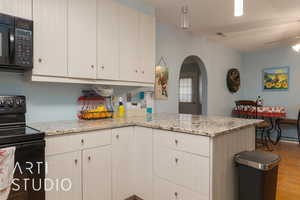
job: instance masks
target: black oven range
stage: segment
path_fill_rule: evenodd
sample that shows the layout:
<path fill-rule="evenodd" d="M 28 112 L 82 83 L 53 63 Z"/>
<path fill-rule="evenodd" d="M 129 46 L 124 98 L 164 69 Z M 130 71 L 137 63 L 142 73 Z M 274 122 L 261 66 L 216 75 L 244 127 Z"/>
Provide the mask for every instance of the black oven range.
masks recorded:
<path fill-rule="evenodd" d="M 7 200 L 45 200 L 44 182 L 45 176 L 45 146 L 44 133 L 27 126 L 26 125 L 25 115 L 26 111 L 26 100 L 25 96 L 0 96 L 0 154 L 2 149 L 5 154 L 5 150 L 13 149 L 14 152 L 12 165 L 14 166 L 12 180 L 8 181 L 12 184 L 9 185 Z M 0 171 L 2 166 L 0 161 Z M 1 198 L 1 192 L 0 194 L 0 200 Z"/>

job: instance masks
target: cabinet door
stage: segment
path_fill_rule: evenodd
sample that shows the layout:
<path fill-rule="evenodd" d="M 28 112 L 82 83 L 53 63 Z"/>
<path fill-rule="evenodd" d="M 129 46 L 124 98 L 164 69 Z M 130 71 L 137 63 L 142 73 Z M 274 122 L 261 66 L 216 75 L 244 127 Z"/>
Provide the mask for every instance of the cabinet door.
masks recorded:
<path fill-rule="evenodd" d="M 147 15 L 140 13 L 139 33 L 140 35 L 139 49 L 140 57 L 139 55 L 140 60 L 139 81 L 141 82 L 154 83 L 155 75 L 154 76 L 155 66 L 155 34 L 156 36 L 155 29 L 155 17 Z"/>
<path fill-rule="evenodd" d="M 106 147 L 101 147 L 83 151 L 83 200 L 111 200 L 111 147 L 110 146 Z"/>
<path fill-rule="evenodd" d="M 68 58 L 69 76 L 73 78 L 77 78 L 96 79 L 96 30 L 96 25 L 97 15 L 96 17 L 97 7 L 96 9 L 97 4 L 96 0 L 69 0 L 68 19 Z"/>
<path fill-rule="evenodd" d="M 1 0 L 0 3 L 0 13 L 2 13 L 15 16 L 22 18 L 28 19 L 32 19 L 32 0 Z"/>
<path fill-rule="evenodd" d="M 132 185 L 133 179 L 132 157 L 133 153 L 133 130 L 132 126 L 127 128 L 113 129 L 113 135 L 112 142 L 113 146 L 112 161 L 112 170 L 113 192 L 113 200 L 123 200 L 129 197 L 134 194 Z"/>
<path fill-rule="evenodd" d="M 127 81 L 138 81 L 139 64 L 138 51 L 139 51 L 138 47 L 139 39 L 139 14 L 136 10 L 124 6 L 120 6 L 120 29 L 119 33 L 120 39 L 120 79 Z"/>
<path fill-rule="evenodd" d="M 119 4 L 112 0 L 97 0 L 97 30 L 98 28 L 97 35 L 97 58 L 98 62 L 97 71 L 97 79 L 101 79 L 116 80 L 119 78 Z"/>
<path fill-rule="evenodd" d="M 136 127 L 134 129 L 134 173 L 135 171 L 134 178 L 134 191 L 137 196 L 141 198 L 146 200 L 149 199 L 153 199 L 152 195 L 153 189 L 153 175 L 152 170 L 153 172 L 152 165 L 153 167 L 152 156 L 153 158 L 152 149 L 152 140 L 153 142 L 152 135 L 152 129 L 148 128 Z"/>
<path fill-rule="evenodd" d="M 57 155 L 51 156 L 46 156 L 46 160 L 48 167 L 45 183 L 46 185 L 46 200 L 81 200 L 82 196 L 82 192 L 81 187 L 82 187 L 81 176 L 81 152 L 75 152 Z M 71 181 L 71 187 L 68 192 L 69 183 L 66 179 Z M 51 182 L 56 184 L 51 188 Z M 64 188 L 61 188 L 61 185 L 64 185 Z M 50 191 L 47 191 L 47 187 L 48 189 Z M 57 186 L 59 186 L 57 190 Z"/>
<path fill-rule="evenodd" d="M 33 0 L 33 8 L 34 30 L 34 65 L 33 74 L 41 75 L 58 76 L 67 76 L 68 71 L 67 66 L 67 18 L 68 0 Z"/>

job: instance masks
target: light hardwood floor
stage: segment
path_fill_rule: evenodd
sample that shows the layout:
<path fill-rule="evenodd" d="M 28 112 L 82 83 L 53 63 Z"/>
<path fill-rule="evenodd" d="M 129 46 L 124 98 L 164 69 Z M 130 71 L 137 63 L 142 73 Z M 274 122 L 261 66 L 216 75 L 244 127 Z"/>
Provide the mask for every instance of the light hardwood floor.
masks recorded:
<path fill-rule="evenodd" d="M 277 200 L 300 200 L 300 145 L 292 143 L 288 143 L 282 142 L 275 146 L 273 146 L 274 151 L 272 152 L 281 156 L 282 160 L 279 167 L 278 181 L 277 192 Z"/>

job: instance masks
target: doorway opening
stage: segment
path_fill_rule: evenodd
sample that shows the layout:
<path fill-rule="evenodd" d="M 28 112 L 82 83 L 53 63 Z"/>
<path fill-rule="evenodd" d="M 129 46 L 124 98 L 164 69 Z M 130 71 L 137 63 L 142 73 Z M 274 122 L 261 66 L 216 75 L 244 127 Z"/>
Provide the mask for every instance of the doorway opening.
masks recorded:
<path fill-rule="evenodd" d="M 207 72 L 204 64 L 201 59 L 197 56 L 188 56 L 183 62 L 180 72 L 179 81 L 179 113 L 184 114 L 192 114 L 196 115 L 207 114 Z"/>

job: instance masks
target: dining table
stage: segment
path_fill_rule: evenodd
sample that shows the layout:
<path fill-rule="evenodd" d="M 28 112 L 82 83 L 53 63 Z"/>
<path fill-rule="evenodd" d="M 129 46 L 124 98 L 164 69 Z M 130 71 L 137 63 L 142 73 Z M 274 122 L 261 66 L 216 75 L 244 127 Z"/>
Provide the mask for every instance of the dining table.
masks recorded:
<path fill-rule="evenodd" d="M 279 142 L 280 138 L 280 135 L 277 121 L 280 119 L 286 118 L 287 115 L 285 107 L 281 106 L 257 106 L 259 107 L 254 107 L 250 109 L 249 108 L 245 108 L 245 110 L 238 110 L 236 107 L 233 111 L 233 115 L 242 115 L 247 116 L 250 118 L 258 118 L 266 120 L 270 122 L 270 126 L 266 131 L 268 135 L 267 135 L 270 142 L 275 145 Z M 271 135 L 276 134 L 274 133 L 278 133 L 276 139 L 273 139 Z"/>

